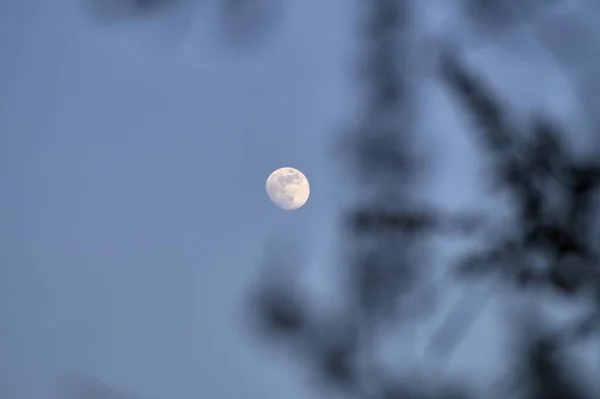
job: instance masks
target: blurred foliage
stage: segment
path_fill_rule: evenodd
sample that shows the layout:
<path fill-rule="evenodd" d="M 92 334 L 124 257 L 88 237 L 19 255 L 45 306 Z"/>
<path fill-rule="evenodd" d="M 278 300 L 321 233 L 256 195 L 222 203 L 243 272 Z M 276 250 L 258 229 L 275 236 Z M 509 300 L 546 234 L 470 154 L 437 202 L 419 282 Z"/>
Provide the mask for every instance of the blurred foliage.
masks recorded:
<path fill-rule="evenodd" d="M 364 83 L 365 111 L 346 144 L 351 167 L 365 193 L 364 200 L 346 215 L 344 222 L 348 251 L 344 279 L 345 306 L 334 314 L 321 317 L 308 309 L 300 310 L 297 300 L 284 293 L 296 291 L 291 288 L 283 289 L 265 284 L 261 293 L 277 291 L 285 295 L 275 296 L 261 308 L 255 309 L 263 318 L 271 321 L 268 331 L 295 336 L 296 349 L 311 358 L 314 373 L 320 381 L 336 387 L 353 396 L 365 397 L 373 395 L 384 398 L 419 397 L 440 397 L 448 395 L 433 393 L 422 396 L 419 387 L 393 380 L 381 381 L 374 354 L 376 336 L 386 325 L 403 316 L 398 305 L 404 301 L 426 266 L 418 251 L 420 235 L 440 225 L 440 221 L 426 210 L 410 205 L 411 190 L 410 183 L 417 171 L 411 153 L 406 150 L 415 116 L 409 75 L 396 72 L 407 68 L 402 46 L 397 46 L 402 35 L 410 35 L 411 12 L 408 2 L 389 0 L 374 0 L 366 7 L 368 14 L 364 22 L 365 50 L 368 54 L 361 70 Z"/>
<path fill-rule="evenodd" d="M 542 13 L 550 9 L 555 5 L 560 4 L 562 0 L 528 0 L 524 1 L 514 0 L 506 0 L 502 1 L 494 0 L 463 0 L 463 5 L 467 14 L 480 31 L 494 35 L 502 34 L 509 30 L 513 29 L 517 26 L 521 26 L 536 18 Z"/>
<path fill-rule="evenodd" d="M 380 399 L 421 398 L 472 398 L 471 381 L 454 381 L 448 386 L 429 374 L 425 380 L 396 375 L 382 366 L 374 353 L 382 330 L 412 322 L 411 315 L 424 315 L 431 304 L 416 293 L 422 291 L 424 274 L 428 268 L 428 238 L 435 234 L 478 237 L 484 245 L 465 254 L 453 268 L 453 278 L 473 284 L 487 277 L 522 291 L 540 287 L 568 298 L 583 296 L 591 299 L 593 310 L 558 331 L 527 323 L 527 317 L 513 323 L 513 332 L 520 339 L 514 354 L 516 365 L 508 373 L 511 379 L 492 396 L 538 399 L 591 398 L 571 372 L 568 346 L 596 336 L 600 321 L 600 272 L 598 264 L 598 189 L 600 185 L 600 153 L 583 157 L 570 152 L 564 141 L 570 134 L 551 118 L 537 115 L 515 127 L 509 111 L 487 86 L 483 78 L 466 66 L 459 53 L 444 49 L 439 61 L 439 78 L 474 122 L 474 140 L 486 156 L 491 174 L 491 193 L 509 196 L 512 219 L 498 226 L 490 224 L 487 216 L 469 213 L 447 214 L 414 199 L 414 183 L 423 177 L 422 164 L 411 149 L 415 133 L 416 104 L 411 69 L 410 37 L 415 34 L 409 0 L 370 0 L 360 3 L 366 14 L 359 27 L 364 39 L 361 71 L 363 110 L 345 144 L 348 168 L 360 189 L 360 198 L 343 217 L 344 267 L 339 277 L 344 283 L 344 307 L 327 311 L 311 308 L 294 275 L 276 271 L 278 263 L 285 267 L 290 258 L 268 257 L 269 276 L 256 287 L 249 308 L 256 329 L 270 339 L 278 339 L 308 361 L 308 367 L 317 383 L 338 389 L 347 397 Z M 464 0 L 469 17 L 495 35 L 526 21 L 559 1 Z M 450 353 L 477 316 L 483 303 L 465 298 L 431 339 L 437 353 Z M 228 19 L 224 25 L 240 38 L 248 34 L 248 27 L 266 25 L 264 10 L 273 9 L 271 3 L 227 0 L 219 3 Z M 110 18 L 120 15 L 147 16 L 166 8 L 182 6 L 184 0 L 97 2 L 92 7 Z M 110 394 L 89 396 L 95 388 L 70 397 L 117 397 Z"/>
<path fill-rule="evenodd" d="M 479 253 L 471 254 L 461 265 L 458 270 L 466 275 L 482 271 L 490 272 L 499 269 L 506 276 L 521 284 L 544 284 L 557 291 L 567 294 L 574 294 L 586 289 L 597 291 L 600 287 L 595 230 L 597 211 L 597 202 L 594 198 L 600 185 L 600 153 L 588 159 L 579 159 L 567 153 L 557 126 L 546 120 L 534 120 L 532 135 L 517 135 L 512 127 L 503 122 L 507 119 L 505 113 L 477 79 L 471 75 L 452 56 L 442 60 L 442 70 L 449 87 L 473 114 L 480 126 L 477 130 L 493 165 L 494 180 L 498 183 L 498 188 L 510 194 L 516 218 L 507 236 L 489 244 L 489 248 Z M 537 253 L 546 254 L 547 264 L 543 267 L 533 267 L 529 259 Z M 560 206 L 550 206 L 555 200 L 560 196 Z"/>
<path fill-rule="evenodd" d="M 481 214 L 448 215 L 433 208 L 425 208 L 411 200 L 412 182 L 418 181 L 420 172 L 410 148 L 415 106 L 411 90 L 410 71 L 405 58 L 409 53 L 406 38 L 412 34 L 409 1 L 373 0 L 364 6 L 370 13 L 362 31 L 366 39 L 364 74 L 364 115 L 346 148 L 364 200 L 347 212 L 343 225 L 348 255 L 346 262 L 348 311 L 341 319 L 332 318 L 347 338 L 339 340 L 330 338 L 327 345 L 310 344 L 309 335 L 328 336 L 335 329 L 328 325 L 311 325 L 310 332 L 301 328 L 294 329 L 293 334 L 304 337 L 302 351 L 309 347 L 316 364 L 330 365 L 314 369 L 316 373 L 351 392 L 356 397 L 389 398 L 469 397 L 469 380 L 458 393 L 446 389 L 434 394 L 428 389 L 436 380 L 424 384 L 403 382 L 400 376 L 388 380 L 377 377 L 385 372 L 372 355 L 379 331 L 393 322 L 408 322 L 398 310 L 398 303 L 404 303 L 422 282 L 420 276 L 427 265 L 421 255 L 429 234 L 476 235 L 484 241 L 483 248 L 465 254 L 455 267 L 455 277 L 465 281 L 493 277 L 518 289 L 544 288 L 565 296 L 589 294 L 595 299 L 596 310 L 567 328 L 557 331 L 515 330 L 523 342 L 514 355 L 520 367 L 516 380 L 520 383 L 503 396 L 548 399 L 591 397 L 568 371 L 565 350 L 572 343 L 593 336 L 599 324 L 600 286 L 597 253 L 597 201 L 595 196 L 600 185 L 600 153 L 584 158 L 571 154 L 563 141 L 568 136 L 551 118 L 536 116 L 532 121 L 514 126 L 508 111 L 486 85 L 483 79 L 466 67 L 456 52 L 444 51 L 439 62 L 439 77 L 474 121 L 475 140 L 486 155 L 493 183 L 489 190 L 509 196 L 513 217 L 509 226 L 491 226 Z M 437 352 L 451 353 L 479 312 L 484 303 L 467 298 L 459 303 L 452 315 L 433 336 L 432 344 Z M 502 25 L 515 24 L 511 18 L 523 17 L 545 6 L 542 2 L 512 4 L 494 1 L 471 1 L 471 16 L 481 21 L 490 18 Z M 287 312 L 285 318 L 280 314 L 269 331 L 289 335 L 289 325 L 305 325 L 289 321 L 302 315 L 303 320 L 310 319 L 308 308 L 289 307 L 285 311 L 282 303 L 293 303 L 291 298 L 277 297 L 277 303 L 262 308 L 262 312 Z M 411 307 L 423 305 L 413 301 Z"/>

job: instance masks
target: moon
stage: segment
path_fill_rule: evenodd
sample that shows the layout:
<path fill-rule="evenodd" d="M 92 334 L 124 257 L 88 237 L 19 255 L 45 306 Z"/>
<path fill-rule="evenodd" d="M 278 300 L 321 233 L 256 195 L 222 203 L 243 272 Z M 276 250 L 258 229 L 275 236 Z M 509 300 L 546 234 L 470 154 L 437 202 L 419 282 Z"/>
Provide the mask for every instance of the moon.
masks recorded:
<path fill-rule="evenodd" d="M 285 210 L 296 210 L 303 206 L 308 200 L 310 193 L 310 188 L 308 180 L 304 174 L 295 168 L 289 167 L 283 167 L 276 170 L 270 174 L 266 182 L 266 191 L 269 198 L 275 205 Z"/>

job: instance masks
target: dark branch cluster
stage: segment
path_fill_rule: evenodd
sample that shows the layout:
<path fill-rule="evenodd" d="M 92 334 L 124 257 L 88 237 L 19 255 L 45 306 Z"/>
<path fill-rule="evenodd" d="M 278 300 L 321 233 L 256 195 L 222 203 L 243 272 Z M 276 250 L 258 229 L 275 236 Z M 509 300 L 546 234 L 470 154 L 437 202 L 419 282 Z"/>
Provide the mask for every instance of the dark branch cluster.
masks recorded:
<path fill-rule="evenodd" d="M 473 76 L 453 57 L 446 57 L 442 64 L 443 76 L 451 89 L 465 105 L 477 121 L 479 137 L 486 148 L 493 166 L 492 171 L 498 186 L 510 196 L 514 214 L 510 227 L 504 237 L 492 242 L 486 250 L 469 256 L 459 270 L 467 274 L 482 271 L 498 271 L 521 284 L 545 284 L 558 291 L 569 294 L 579 292 L 587 288 L 597 290 L 599 281 L 598 258 L 595 236 L 597 221 L 597 203 L 595 199 L 600 185 L 600 158 L 580 159 L 566 151 L 566 147 L 561 141 L 565 136 L 549 120 L 539 119 L 534 122 L 530 134 L 519 134 L 506 122 L 507 118 L 498 101 L 494 99 L 479 80 Z M 543 267 L 533 265 L 532 258 L 535 254 L 543 254 L 547 264 Z"/>
<path fill-rule="evenodd" d="M 365 54 L 362 75 L 364 83 L 364 112 L 357 128 L 350 135 L 348 150 L 349 170 L 353 171 L 360 191 L 359 200 L 345 215 L 343 222 L 346 257 L 343 270 L 345 307 L 338 313 L 319 317 L 291 293 L 293 289 L 267 284 L 260 291 L 266 300 L 258 309 L 267 330 L 288 338 L 298 352 L 309 356 L 313 371 L 320 379 L 354 396 L 362 398 L 468 398 L 466 392 L 443 387 L 425 386 L 393 377 L 374 359 L 380 330 L 407 317 L 402 305 L 413 295 L 421 275 L 428 265 L 422 255 L 424 234 L 455 230 L 472 231 L 480 222 L 470 215 L 447 216 L 414 203 L 412 185 L 419 168 L 410 150 L 415 107 L 410 78 L 408 39 L 412 33 L 409 1 L 377 0 L 365 3 L 367 16 L 364 22 Z M 413 307 L 423 306 L 419 301 L 411 301 Z"/>
<path fill-rule="evenodd" d="M 520 288 L 543 287 L 566 296 L 592 293 L 600 310 L 600 280 L 597 250 L 597 194 L 600 183 L 600 157 L 582 157 L 568 151 L 567 134 L 551 119 L 537 117 L 530 123 L 515 124 L 501 103 L 478 77 L 466 68 L 455 53 L 447 53 L 440 61 L 440 77 L 475 122 L 478 142 L 489 160 L 493 183 L 491 188 L 508 196 L 512 213 L 510 219 L 493 226 L 487 218 L 470 214 L 448 215 L 430 207 L 416 206 L 410 199 L 410 183 L 417 178 L 416 163 L 409 151 L 412 105 L 408 72 L 400 61 L 409 31 L 409 14 L 402 1 L 371 1 L 372 14 L 364 31 L 370 47 L 365 70 L 366 92 L 365 117 L 356 133 L 352 155 L 354 173 L 363 185 L 364 201 L 347 213 L 344 223 L 350 256 L 347 263 L 348 297 L 355 312 L 344 315 L 346 324 L 336 321 L 349 338 L 340 340 L 338 346 L 312 346 L 314 355 L 330 366 L 318 369 L 325 378 L 343 383 L 360 397 L 404 398 L 452 397 L 453 393 L 445 388 L 439 393 L 428 392 L 423 386 L 400 383 L 397 377 L 389 387 L 384 379 L 373 377 L 385 374 L 370 356 L 375 333 L 383 321 L 403 320 L 396 304 L 415 291 L 423 259 L 415 255 L 431 233 L 483 236 L 483 249 L 469 253 L 457 266 L 457 277 L 469 281 L 474 277 L 495 276 Z M 592 336 L 600 323 L 597 309 L 567 328 L 537 334 L 519 331 L 526 339 L 515 355 L 521 367 L 517 378 L 522 396 L 534 399 L 586 398 L 585 392 L 565 369 L 568 358 L 563 352 L 565 345 Z M 466 311 L 436 332 L 432 345 L 445 352 L 450 351 L 481 308 L 467 298 L 461 308 L 476 308 Z M 311 332 L 317 336 L 328 329 L 321 326 Z M 377 387 L 374 392 L 366 390 L 364 386 Z M 456 397 L 469 396 L 460 390 Z M 294 317 L 289 307 L 287 317 Z M 297 318 L 299 308 L 293 308 Z M 519 393 L 511 390 L 510 397 Z"/>
<path fill-rule="evenodd" d="M 427 263 L 424 249 L 431 234 L 468 235 L 482 238 L 484 248 L 467 254 L 453 270 L 462 282 L 491 275 L 522 290 L 541 287 L 569 298 L 586 295 L 594 299 L 593 311 L 564 328 L 543 330 L 515 328 L 522 339 L 514 357 L 519 361 L 510 373 L 512 390 L 502 396 L 536 399 L 582 399 L 589 397 L 568 371 L 567 345 L 594 336 L 600 326 L 600 272 L 598 264 L 598 189 L 600 185 L 600 154 L 584 158 L 567 150 L 568 135 L 551 118 L 538 118 L 515 125 L 506 109 L 486 85 L 453 53 L 446 53 L 440 60 L 439 76 L 475 122 L 476 140 L 489 161 L 493 189 L 510 198 L 511 218 L 494 226 L 487 217 L 468 213 L 449 215 L 414 201 L 412 184 L 420 178 L 419 161 L 410 150 L 414 134 L 415 103 L 411 83 L 410 59 L 411 13 L 408 0 L 366 0 L 361 4 L 368 13 L 360 30 L 365 39 L 362 73 L 364 105 L 360 118 L 351 134 L 347 149 L 348 170 L 356 179 L 360 199 L 343 217 L 344 267 L 342 272 L 344 305 L 339 309 L 314 309 L 297 285 L 295 275 L 273 272 L 253 293 L 250 312 L 257 328 L 266 336 L 289 346 L 306 363 L 316 380 L 349 396 L 362 399 L 469 399 L 468 381 L 458 386 L 439 383 L 435 376 L 411 380 L 385 369 L 375 358 L 380 332 L 396 323 L 408 322 L 407 304 L 416 309 L 413 314 L 425 313 L 418 292 Z M 470 14 L 481 22 L 489 22 L 502 29 L 516 21 L 523 10 L 532 14 L 545 5 L 541 2 L 469 0 Z M 438 352 L 450 352 L 478 313 L 481 303 L 466 299 L 458 305 L 466 310 L 436 331 L 432 344 Z M 112 18 L 121 15 L 146 17 L 183 4 L 183 0 L 130 0 L 96 3 L 100 12 Z M 230 18 L 230 29 L 239 30 L 248 22 L 263 23 L 256 6 L 258 0 L 223 0 L 218 3 Z M 109 388 L 88 382 L 79 385 L 76 397 L 116 397 Z M 269 262 L 285 264 L 290 259 L 270 257 Z"/>

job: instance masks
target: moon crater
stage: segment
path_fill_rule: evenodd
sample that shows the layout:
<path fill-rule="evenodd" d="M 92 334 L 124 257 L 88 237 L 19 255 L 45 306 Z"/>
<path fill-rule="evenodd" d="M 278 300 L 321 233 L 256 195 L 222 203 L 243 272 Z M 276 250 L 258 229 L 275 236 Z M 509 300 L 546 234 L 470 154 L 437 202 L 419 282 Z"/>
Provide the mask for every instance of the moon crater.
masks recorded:
<path fill-rule="evenodd" d="M 307 179 L 305 175 L 297 169 L 289 167 L 284 167 L 273 171 L 268 178 L 266 184 L 267 195 L 274 204 L 283 209 L 288 210 L 295 210 L 303 206 L 307 201 L 310 194 L 310 187 Z"/>

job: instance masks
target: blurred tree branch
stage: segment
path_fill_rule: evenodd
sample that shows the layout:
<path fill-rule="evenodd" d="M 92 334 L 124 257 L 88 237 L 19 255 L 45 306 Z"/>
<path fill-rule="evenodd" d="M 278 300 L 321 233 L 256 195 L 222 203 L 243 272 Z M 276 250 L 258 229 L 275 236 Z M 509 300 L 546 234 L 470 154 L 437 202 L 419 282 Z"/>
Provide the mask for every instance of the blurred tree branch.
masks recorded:
<path fill-rule="evenodd" d="M 323 315 L 309 307 L 293 277 L 268 279 L 258 287 L 251 305 L 261 331 L 270 337 L 280 337 L 306 358 L 316 378 L 352 397 L 389 399 L 412 398 L 468 398 L 468 388 L 443 387 L 432 390 L 435 381 L 407 382 L 387 373 L 374 357 L 377 334 L 390 323 L 407 321 L 407 303 L 419 313 L 423 307 L 421 291 L 432 291 L 428 284 L 423 290 L 422 275 L 428 264 L 423 250 L 430 234 L 471 235 L 483 239 L 485 248 L 467 253 L 453 269 L 462 282 L 492 276 L 521 289 L 543 287 L 569 298 L 589 292 L 596 302 L 596 309 L 566 328 L 548 331 L 520 331 L 524 342 L 517 355 L 523 366 L 518 379 L 530 399 L 557 399 L 586 397 L 566 371 L 561 351 L 570 344 L 593 336 L 599 328 L 600 282 L 597 241 L 597 195 L 600 184 L 600 153 L 586 159 L 569 154 L 563 141 L 566 135 L 554 120 L 540 117 L 532 118 L 531 125 L 513 123 L 506 108 L 478 76 L 465 66 L 458 54 L 448 51 L 441 57 L 439 76 L 475 122 L 476 139 L 490 163 L 495 190 L 511 197 L 512 220 L 499 227 L 492 225 L 486 216 L 472 213 L 449 214 L 413 201 L 413 182 L 422 177 L 421 164 L 411 151 L 416 107 L 411 79 L 410 37 L 414 34 L 409 0 L 368 0 L 361 4 L 368 13 L 361 30 L 365 40 L 362 71 L 364 105 L 357 127 L 349 136 L 348 165 L 359 186 L 361 200 L 344 217 L 346 260 L 344 273 L 346 307 L 337 313 Z M 526 1 L 468 0 L 473 17 L 499 31 L 513 24 L 530 23 L 547 11 L 548 2 Z M 217 3 L 224 15 L 223 27 L 241 39 L 267 23 L 273 4 L 257 0 L 225 0 Z M 434 335 L 430 345 L 437 353 L 450 353 L 465 335 L 485 304 L 466 295 Z M 185 6 L 184 0 L 131 0 L 104 2 L 90 3 L 95 13 L 107 18 L 134 17 L 148 18 L 165 10 Z M 269 258 L 276 265 L 290 260 Z"/>
<path fill-rule="evenodd" d="M 346 255 L 345 284 L 346 307 L 337 315 L 331 315 L 320 321 L 314 316 L 307 316 L 311 323 L 307 329 L 295 327 L 292 334 L 300 334 L 303 353 L 310 353 L 315 372 L 328 382 L 355 397 L 400 398 L 422 398 L 453 397 L 446 388 L 434 393 L 428 388 L 395 379 L 382 379 L 383 370 L 374 357 L 379 331 L 391 322 L 402 320 L 406 315 L 403 305 L 415 293 L 426 264 L 422 255 L 424 234 L 457 232 L 473 233 L 483 223 L 477 215 L 444 215 L 433 208 L 418 207 L 409 199 L 413 194 L 411 183 L 419 172 L 418 164 L 409 150 L 415 115 L 415 107 L 410 78 L 409 50 L 412 25 L 410 5 L 408 1 L 386 0 L 372 0 L 364 4 L 367 13 L 362 32 L 365 37 L 365 62 L 361 70 L 364 81 L 364 112 L 356 130 L 349 137 L 347 150 L 349 165 L 361 191 L 361 200 L 345 215 L 344 222 Z M 287 326 L 304 326 L 305 315 L 301 317 L 295 307 L 286 305 L 286 316 L 266 317 L 280 325 L 274 329 L 286 335 Z M 283 303 L 294 304 L 293 297 L 278 299 L 262 306 L 262 313 L 279 313 Z M 424 305 L 418 301 L 411 301 L 411 307 L 418 308 Z M 457 399 L 468 396 L 456 392 Z M 261 292 L 269 292 L 271 288 L 263 287 Z"/>

